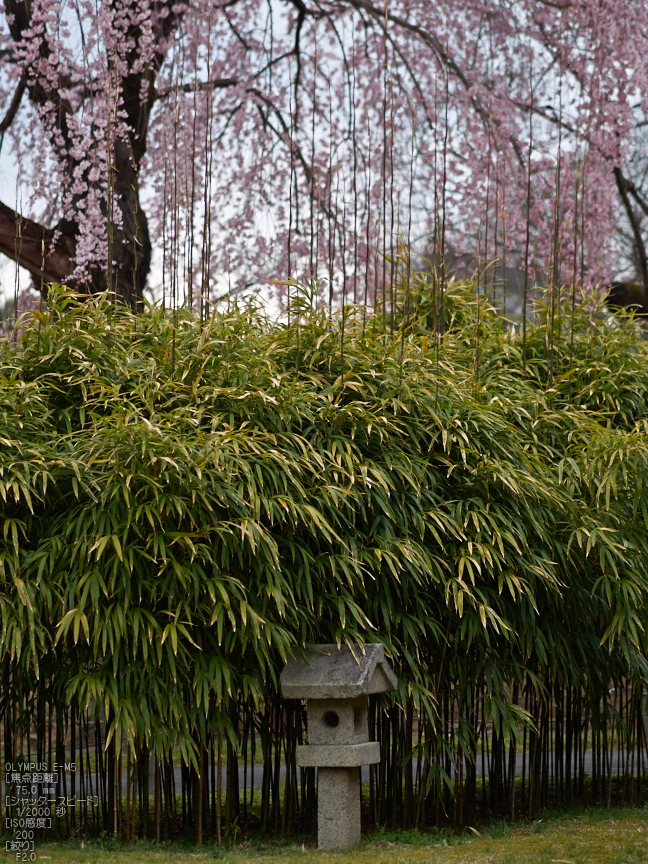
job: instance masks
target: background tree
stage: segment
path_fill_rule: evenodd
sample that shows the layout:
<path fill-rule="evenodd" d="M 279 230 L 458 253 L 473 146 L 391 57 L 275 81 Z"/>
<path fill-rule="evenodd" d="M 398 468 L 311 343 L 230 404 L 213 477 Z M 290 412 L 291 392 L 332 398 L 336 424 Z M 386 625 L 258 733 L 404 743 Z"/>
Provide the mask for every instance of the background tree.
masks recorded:
<path fill-rule="evenodd" d="M 84 290 L 109 288 L 134 307 L 144 291 L 154 249 L 160 257 L 164 292 L 176 301 L 199 290 L 206 297 L 230 276 L 233 284 L 261 278 L 310 274 L 320 277 L 329 300 L 342 289 L 356 300 L 393 289 L 397 238 L 431 237 L 432 253 L 448 240 L 484 261 L 505 254 L 556 283 L 606 275 L 617 251 L 613 245 L 614 203 L 623 198 L 636 112 L 645 110 L 648 10 L 641 0 L 544 2 L 389 0 L 238 0 L 173 3 L 168 0 L 114 0 L 93 4 L 83 0 L 7 0 L 0 38 L 0 133 L 20 163 L 19 197 L 0 206 L 0 250 L 29 270 L 36 281 L 65 280 Z"/>

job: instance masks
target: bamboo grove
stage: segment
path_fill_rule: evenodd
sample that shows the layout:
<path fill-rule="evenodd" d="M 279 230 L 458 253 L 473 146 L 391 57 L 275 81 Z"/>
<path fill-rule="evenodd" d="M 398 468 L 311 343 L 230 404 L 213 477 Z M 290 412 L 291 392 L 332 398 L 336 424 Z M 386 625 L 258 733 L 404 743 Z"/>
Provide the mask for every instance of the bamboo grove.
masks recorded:
<path fill-rule="evenodd" d="M 470 284 L 450 283 L 440 310 L 430 277 L 420 276 L 399 311 L 346 307 L 332 315 L 312 302 L 307 289 L 293 286 L 289 321 L 271 321 L 251 305 L 218 309 L 203 323 L 190 310 L 151 308 L 137 317 L 100 299 L 79 304 L 69 292 L 53 287 L 47 308 L 24 317 L 11 339 L 0 340 L 0 724 L 4 762 L 76 763 L 77 773 L 59 777 L 57 793 L 84 801 L 53 820 L 60 836 L 80 832 L 218 842 L 251 829 L 279 835 L 314 832 L 317 777 L 295 765 L 295 746 L 307 735 L 303 705 L 281 700 L 276 683 L 287 654 L 313 643 L 381 641 L 399 677 L 399 690 L 391 697 L 372 697 L 369 732 L 381 742 L 383 761 L 365 776 L 364 826 L 462 826 L 485 815 L 534 816 L 542 807 L 574 801 L 611 803 L 643 801 L 648 747 L 644 717 L 648 535 L 648 385 L 645 344 L 635 321 L 611 319 L 593 300 L 540 307 L 524 341 Z"/>

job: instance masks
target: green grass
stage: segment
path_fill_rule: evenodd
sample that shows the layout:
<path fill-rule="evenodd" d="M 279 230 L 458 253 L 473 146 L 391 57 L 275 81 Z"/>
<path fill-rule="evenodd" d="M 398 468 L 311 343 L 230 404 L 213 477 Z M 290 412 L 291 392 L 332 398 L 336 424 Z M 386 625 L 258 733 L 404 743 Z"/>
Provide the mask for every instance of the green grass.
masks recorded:
<path fill-rule="evenodd" d="M 156 845 L 142 842 L 128 846 L 105 841 L 41 844 L 37 846 L 36 861 L 45 864 L 181 864 L 208 864 L 217 859 L 233 864 L 296 862 L 303 864 L 354 864 L 359 861 L 374 864 L 424 864 L 528 864 L 640 864 L 648 861 L 648 809 L 573 810 L 559 814 L 548 814 L 532 823 L 495 823 L 474 833 L 469 828 L 460 835 L 445 831 L 427 834 L 416 831 L 391 833 L 385 831 L 375 832 L 363 841 L 361 847 L 348 853 L 319 853 L 311 843 L 288 843 L 250 841 L 230 849 L 207 846 Z M 15 856 L 2 852 L 0 862 L 15 861 Z"/>

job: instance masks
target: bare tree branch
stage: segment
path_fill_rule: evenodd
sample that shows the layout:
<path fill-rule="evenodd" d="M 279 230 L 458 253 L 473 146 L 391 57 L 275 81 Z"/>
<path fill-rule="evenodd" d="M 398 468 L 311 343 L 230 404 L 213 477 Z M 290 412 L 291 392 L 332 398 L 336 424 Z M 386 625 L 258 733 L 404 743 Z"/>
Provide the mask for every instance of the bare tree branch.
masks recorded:
<path fill-rule="evenodd" d="M 177 92 L 187 93 L 200 92 L 217 89 L 224 89 L 230 87 L 237 86 L 241 81 L 236 78 L 220 78 L 202 82 L 190 83 L 174 86 L 160 90 L 156 90 L 155 95 L 155 100 L 166 98 Z"/>
<path fill-rule="evenodd" d="M 578 132 L 573 125 L 561 118 L 552 106 L 542 106 L 534 103 L 530 104 L 526 102 L 516 101 L 513 103 L 520 109 L 528 112 L 530 111 L 557 126 L 577 136 Z"/>

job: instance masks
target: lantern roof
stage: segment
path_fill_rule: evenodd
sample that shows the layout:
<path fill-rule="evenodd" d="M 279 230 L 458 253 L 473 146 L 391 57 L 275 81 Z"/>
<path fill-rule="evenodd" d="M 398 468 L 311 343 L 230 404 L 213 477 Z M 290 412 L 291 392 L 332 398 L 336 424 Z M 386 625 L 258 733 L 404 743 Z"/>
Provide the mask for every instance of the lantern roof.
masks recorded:
<path fill-rule="evenodd" d="M 284 698 L 323 699 L 351 699 L 395 690 L 397 686 L 396 676 L 385 659 L 384 649 L 381 644 L 372 643 L 357 647 L 355 656 L 347 645 L 317 645 L 305 651 L 305 657 L 298 655 L 290 658 L 280 676 L 281 691 Z"/>

